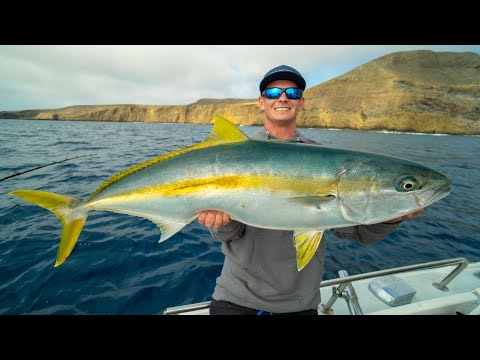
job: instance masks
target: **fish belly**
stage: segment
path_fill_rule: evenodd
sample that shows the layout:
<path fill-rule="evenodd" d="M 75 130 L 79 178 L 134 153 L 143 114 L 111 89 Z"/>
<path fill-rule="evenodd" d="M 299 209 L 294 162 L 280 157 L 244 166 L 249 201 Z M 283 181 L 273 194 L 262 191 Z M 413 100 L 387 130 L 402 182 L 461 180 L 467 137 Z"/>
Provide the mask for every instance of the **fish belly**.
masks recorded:
<path fill-rule="evenodd" d="M 171 196 L 138 201 L 131 200 L 122 202 L 113 202 L 104 201 L 101 205 L 97 205 L 95 209 L 110 211 L 148 218 L 158 217 L 185 222 L 190 222 L 203 210 L 217 210 L 226 212 L 236 220 L 246 224 L 262 228 L 285 230 L 312 229 L 323 229 L 344 226 L 348 226 L 341 214 L 335 202 L 318 206 L 307 206 L 291 202 L 287 198 L 262 191 L 212 191 L 199 196 L 185 196 L 181 197 Z"/>

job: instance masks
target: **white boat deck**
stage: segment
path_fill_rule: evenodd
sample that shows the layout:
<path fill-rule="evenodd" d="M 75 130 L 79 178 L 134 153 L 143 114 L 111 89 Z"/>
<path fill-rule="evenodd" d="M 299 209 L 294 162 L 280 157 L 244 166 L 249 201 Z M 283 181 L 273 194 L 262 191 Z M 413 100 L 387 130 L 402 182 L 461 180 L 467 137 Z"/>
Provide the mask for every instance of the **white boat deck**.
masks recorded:
<path fill-rule="evenodd" d="M 389 306 L 372 293 L 368 286 L 372 278 L 352 282 L 363 314 L 372 315 L 405 315 L 409 314 L 420 315 L 454 315 L 458 313 L 465 314 L 474 314 L 473 308 L 476 307 L 475 313 L 480 315 L 480 263 L 470 264 L 447 285 L 445 290 L 440 290 L 433 286 L 434 283 L 439 283 L 455 269 L 456 265 L 452 265 L 436 268 L 410 271 L 402 273 L 396 273 L 395 276 L 404 280 L 416 291 L 411 303 L 399 306 Z M 350 315 L 348 304 L 344 299 L 340 298 L 332 306 L 333 314 Z M 322 303 L 328 301 L 332 293 L 332 286 L 321 288 Z M 318 313 L 323 315 L 322 310 Z"/>
<path fill-rule="evenodd" d="M 322 301 L 319 307 L 319 315 L 444 315 L 480 315 L 480 262 L 470 263 L 464 258 L 452 259 L 397 268 L 350 276 L 341 271 L 345 276 L 323 282 L 320 289 Z M 415 290 L 415 294 L 408 304 L 396 306 L 390 305 L 375 296 L 369 288 L 369 284 L 376 279 L 383 279 L 390 275 L 403 280 L 408 285 Z M 164 310 L 164 315 L 208 315 L 209 301 L 199 303 L 168 308 Z M 342 293 L 335 299 L 331 299 L 335 288 L 337 296 L 343 283 Z"/>

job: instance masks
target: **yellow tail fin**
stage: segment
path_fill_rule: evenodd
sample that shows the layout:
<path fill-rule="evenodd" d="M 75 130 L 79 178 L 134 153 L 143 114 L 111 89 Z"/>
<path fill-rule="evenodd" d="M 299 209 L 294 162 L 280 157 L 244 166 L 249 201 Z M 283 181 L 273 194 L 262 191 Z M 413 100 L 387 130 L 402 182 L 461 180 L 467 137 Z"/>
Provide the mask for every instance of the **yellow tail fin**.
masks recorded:
<path fill-rule="evenodd" d="M 57 258 L 54 266 L 57 267 L 65 261 L 72 251 L 81 232 L 88 215 L 88 210 L 81 206 L 82 200 L 78 198 L 74 197 L 47 192 L 34 190 L 16 190 L 8 193 L 17 196 L 27 201 L 51 211 L 59 218 L 62 223 L 63 227 L 59 248 L 57 254 Z"/>

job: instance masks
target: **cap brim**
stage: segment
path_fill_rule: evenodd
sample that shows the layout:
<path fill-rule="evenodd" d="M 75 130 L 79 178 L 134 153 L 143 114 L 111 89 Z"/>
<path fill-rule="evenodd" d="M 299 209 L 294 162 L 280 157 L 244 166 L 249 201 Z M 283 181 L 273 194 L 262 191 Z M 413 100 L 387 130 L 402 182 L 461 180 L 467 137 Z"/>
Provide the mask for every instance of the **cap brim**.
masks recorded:
<path fill-rule="evenodd" d="M 277 72 L 266 77 L 262 80 L 259 87 L 261 93 L 265 89 L 267 85 L 274 81 L 281 80 L 286 80 L 294 82 L 300 89 L 305 90 L 306 84 L 305 80 L 300 76 L 296 74 L 289 72 Z"/>

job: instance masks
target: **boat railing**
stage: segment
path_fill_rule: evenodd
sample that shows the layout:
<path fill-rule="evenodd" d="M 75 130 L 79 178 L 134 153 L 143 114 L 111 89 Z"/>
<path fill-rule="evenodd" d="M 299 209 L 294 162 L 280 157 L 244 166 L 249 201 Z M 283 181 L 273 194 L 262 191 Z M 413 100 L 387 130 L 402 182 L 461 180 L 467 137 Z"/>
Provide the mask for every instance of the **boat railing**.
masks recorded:
<path fill-rule="evenodd" d="M 449 291 L 447 285 L 467 267 L 470 262 L 465 258 L 454 258 L 452 259 L 442 260 L 388 269 L 355 275 L 351 275 L 329 280 L 322 281 L 320 288 L 325 287 L 339 285 L 338 288 L 334 286 L 332 295 L 325 305 L 320 305 L 320 310 L 325 314 L 329 314 L 333 313 L 332 306 L 338 298 L 344 296 L 344 291 L 352 282 L 376 277 L 404 272 L 408 271 L 439 267 L 458 264 L 447 276 L 438 283 L 435 282 L 431 285 L 442 291 Z M 183 313 L 201 310 L 208 309 L 210 305 L 210 301 L 207 301 L 199 303 L 172 307 L 164 309 L 163 315 L 177 315 Z M 356 313 L 361 315 L 361 310 L 358 306 Z M 350 286 L 350 293 L 354 295 L 353 288 Z M 340 276 L 347 274 L 344 271 Z"/>
<path fill-rule="evenodd" d="M 339 296 L 344 298 L 347 303 L 347 304 L 350 314 L 355 315 L 363 315 L 363 311 L 360 306 L 356 292 L 351 282 L 348 282 L 345 294 L 343 294 L 343 291 Z M 345 270 L 339 270 L 338 273 L 340 277 L 345 277 L 349 276 L 348 272 Z M 333 287 L 333 291 L 336 291 L 335 287 Z"/>
<path fill-rule="evenodd" d="M 408 271 L 416 270 L 439 267 L 458 264 L 443 280 L 438 283 L 435 282 L 431 284 L 436 288 L 443 291 L 449 291 L 447 285 L 468 266 L 469 262 L 466 258 L 453 258 L 455 259 L 450 259 L 424 263 L 399 267 L 355 275 L 352 275 L 324 281 L 321 283 L 320 288 L 324 287 L 333 286 L 332 290 L 332 295 L 325 305 L 321 304 L 320 311 L 325 314 L 329 314 L 333 313 L 332 306 L 339 297 L 343 297 L 344 291 L 351 282 L 387 275 L 395 274 Z M 334 286 L 339 284 L 338 288 Z"/>

